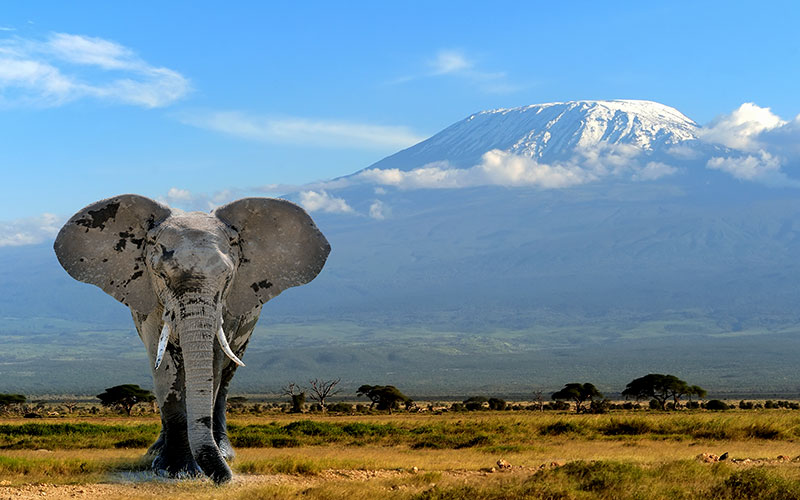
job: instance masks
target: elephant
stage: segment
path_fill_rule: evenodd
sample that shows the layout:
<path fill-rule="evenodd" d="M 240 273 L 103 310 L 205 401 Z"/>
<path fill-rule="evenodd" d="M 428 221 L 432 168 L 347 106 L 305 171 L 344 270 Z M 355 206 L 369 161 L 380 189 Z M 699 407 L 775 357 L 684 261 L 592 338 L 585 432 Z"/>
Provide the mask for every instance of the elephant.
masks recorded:
<path fill-rule="evenodd" d="M 244 198 L 217 208 L 211 212 L 184 212 L 140 195 L 125 194 L 95 202 L 74 214 L 59 231 L 53 247 L 61 265 L 74 279 L 93 284 L 130 308 L 135 326 L 150 358 L 156 399 L 160 409 L 162 428 L 157 441 L 150 447 L 155 472 L 173 477 L 209 476 L 218 485 L 233 478 L 228 463 L 235 455 L 227 434 L 226 405 L 228 386 L 249 341 L 263 304 L 288 288 L 308 283 L 318 275 L 327 259 L 331 246 L 304 209 L 284 199 Z"/>

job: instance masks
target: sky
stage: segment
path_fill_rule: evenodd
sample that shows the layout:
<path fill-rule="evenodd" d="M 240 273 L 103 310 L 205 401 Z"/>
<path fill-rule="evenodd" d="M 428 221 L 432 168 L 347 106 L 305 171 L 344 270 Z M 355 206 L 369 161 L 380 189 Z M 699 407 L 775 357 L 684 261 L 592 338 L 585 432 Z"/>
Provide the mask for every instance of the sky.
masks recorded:
<path fill-rule="evenodd" d="M 749 102 L 769 120 L 792 121 L 800 112 L 800 40 L 796 35 L 800 5 L 793 2 L 617 2 L 612 5 L 594 2 L 535 3 L 531 2 L 403 2 L 239 2 L 169 2 L 6 2 L 0 14 L 0 207 L 0 245 L 36 243 L 55 233 L 65 218 L 93 201 L 130 191 L 174 203 L 194 193 L 240 193 L 280 194 L 278 185 L 301 185 L 353 173 L 480 110 L 583 99 L 646 99 L 673 106 L 701 125 L 732 116 Z M 34 236 L 3 237 L 31 224 L 42 229 Z"/>

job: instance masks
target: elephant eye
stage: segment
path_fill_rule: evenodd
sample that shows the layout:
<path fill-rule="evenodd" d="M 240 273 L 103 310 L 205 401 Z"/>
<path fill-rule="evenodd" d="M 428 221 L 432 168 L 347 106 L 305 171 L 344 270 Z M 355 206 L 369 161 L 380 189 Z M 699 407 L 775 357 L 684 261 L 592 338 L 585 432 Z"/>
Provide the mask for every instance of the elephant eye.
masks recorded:
<path fill-rule="evenodd" d="M 162 244 L 160 245 L 161 249 L 161 258 L 165 260 L 168 260 L 172 258 L 175 252 L 175 250 L 169 250 Z"/>

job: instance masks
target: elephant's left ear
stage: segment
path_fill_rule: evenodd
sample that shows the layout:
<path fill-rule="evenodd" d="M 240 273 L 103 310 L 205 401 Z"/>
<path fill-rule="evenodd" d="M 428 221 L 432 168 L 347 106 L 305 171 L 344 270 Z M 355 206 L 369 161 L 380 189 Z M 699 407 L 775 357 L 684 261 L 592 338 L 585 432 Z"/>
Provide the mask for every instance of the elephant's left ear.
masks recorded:
<path fill-rule="evenodd" d="M 227 308 L 233 315 L 241 315 L 261 305 L 288 288 L 308 283 L 316 277 L 321 270 L 330 251 L 330 245 L 309 216 L 302 208 L 286 200 L 265 198 L 245 198 L 217 208 L 213 214 L 239 234 L 240 262 L 227 297 Z"/>
<path fill-rule="evenodd" d="M 96 285 L 115 298 L 140 313 L 148 314 L 158 305 L 144 261 L 144 248 L 148 231 L 154 228 L 167 218 L 171 212 L 168 207 L 148 198 L 133 194 L 125 194 L 93 203 L 77 212 L 61 229 L 54 243 L 54 249 L 60 263 L 71 276 L 80 281 Z"/>

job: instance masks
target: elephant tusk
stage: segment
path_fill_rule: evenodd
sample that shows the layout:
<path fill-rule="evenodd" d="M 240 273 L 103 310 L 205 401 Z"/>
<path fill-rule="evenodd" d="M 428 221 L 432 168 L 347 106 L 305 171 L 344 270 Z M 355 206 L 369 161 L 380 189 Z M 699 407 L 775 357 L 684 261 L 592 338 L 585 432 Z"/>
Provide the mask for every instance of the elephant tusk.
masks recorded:
<path fill-rule="evenodd" d="M 170 336 L 170 329 L 169 324 L 165 322 L 160 335 L 159 340 L 156 359 L 155 364 L 155 369 L 158 369 L 163 359 L 166 349 L 167 344 Z"/>
<path fill-rule="evenodd" d="M 224 353 L 235 363 L 240 366 L 244 367 L 245 365 L 233 352 L 227 340 L 223 328 L 221 323 L 217 333 L 217 337 L 219 341 L 221 347 Z"/>

